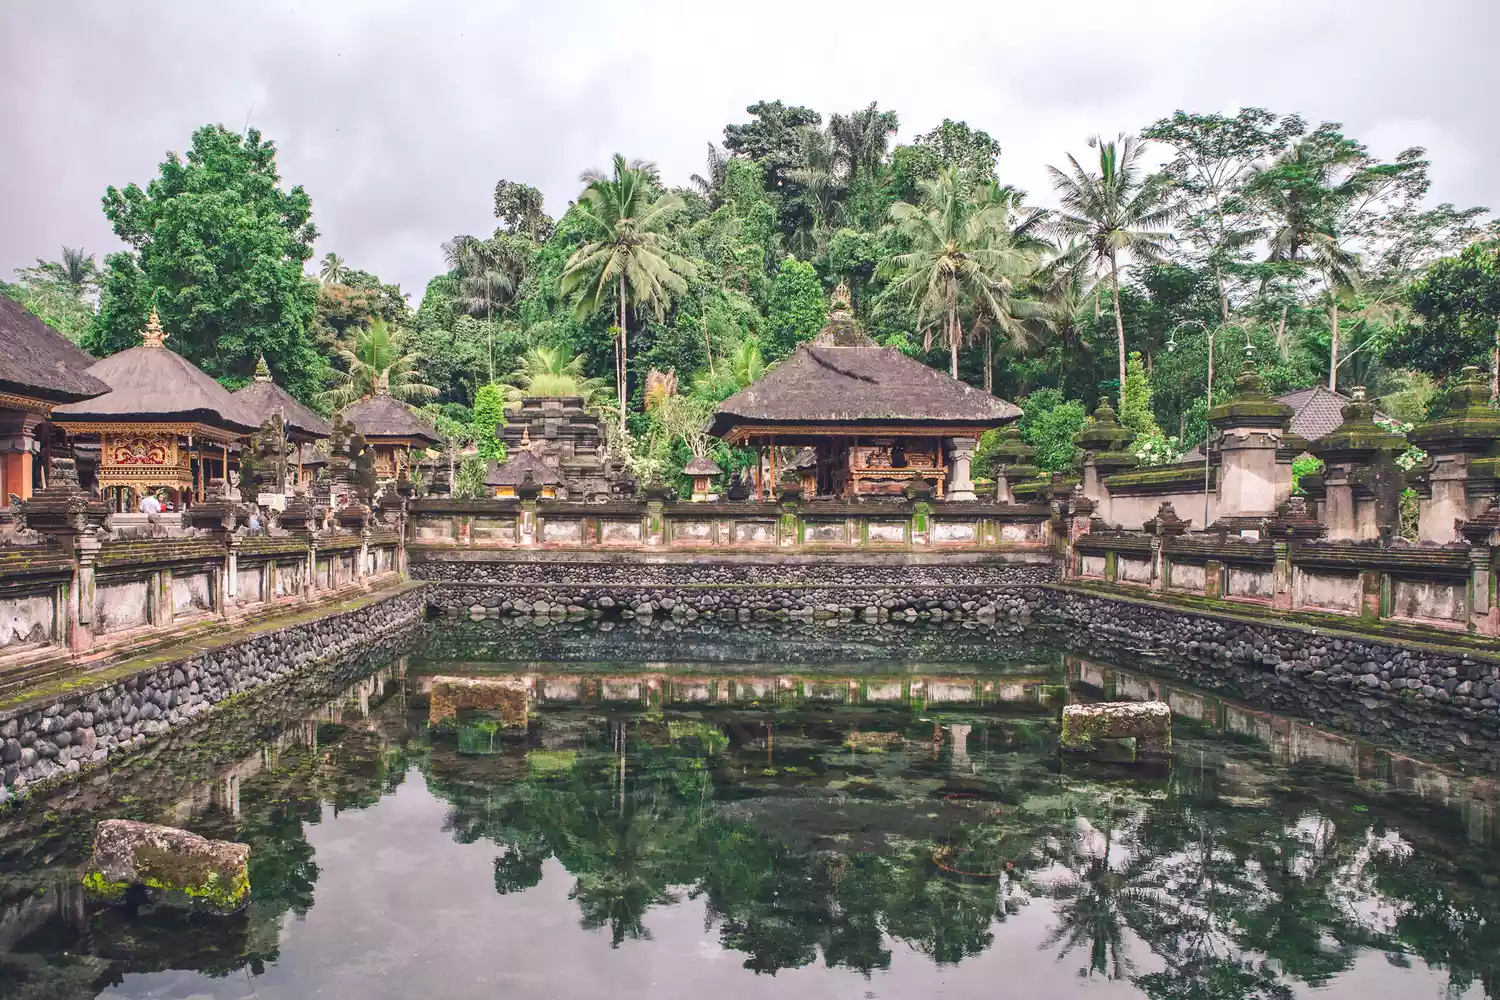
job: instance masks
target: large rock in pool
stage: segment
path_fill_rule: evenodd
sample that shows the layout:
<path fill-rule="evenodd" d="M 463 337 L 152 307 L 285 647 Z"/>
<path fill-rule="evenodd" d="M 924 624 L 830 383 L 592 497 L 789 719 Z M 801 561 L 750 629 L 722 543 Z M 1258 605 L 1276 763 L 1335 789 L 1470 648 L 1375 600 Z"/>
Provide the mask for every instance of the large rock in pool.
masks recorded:
<path fill-rule="evenodd" d="M 1062 749 L 1070 751 L 1091 752 L 1103 741 L 1134 740 L 1136 753 L 1141 756 L 1163 756 L 1171 754 L 1171 710 L 1165 702 L 1110 702 L 1108 703 L 1067 705 L 1063 708 L 1061 742 Z"/>
<path fill-rule="evenodd" d="M 228 913 L 247 903 L 250 891 L 248 871 L 249 845 L 208 839 L 181 829 L 126 820 L 112 819 L 101 822 L 96 831 L 92 858 L 83 883 L 91 893 L 110 900 L 120 900 L 131 887 L 140 886 L 164 898 L 183 900 Z"/>

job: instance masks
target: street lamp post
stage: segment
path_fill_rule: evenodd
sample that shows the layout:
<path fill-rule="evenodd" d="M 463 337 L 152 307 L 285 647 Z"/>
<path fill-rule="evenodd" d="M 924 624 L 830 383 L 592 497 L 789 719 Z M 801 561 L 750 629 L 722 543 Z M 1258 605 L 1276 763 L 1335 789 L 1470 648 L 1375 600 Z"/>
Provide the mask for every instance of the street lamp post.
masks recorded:
<path fill-rule="evenodd" d="M 1207 335 L 1208 356 L 1206 398 L 1207 409 L 1212 410 L 1212 391 L 1214 371 L 1214 344 L 1217 333 L 1226 326 L 1237 326 L 1246 333 L 1247 352 L 1250 348 L 1249 330 L 1241 324 L 1233 321 L 1224 322 L 1212 328 L 1202 321 L 1188 319 L 1175 324 L 1170 332 L 1166 346 L 1169 352 L 1175 351 L 1177 344 L 1175 340 L 1176 329 L 1186 326 L 1197 326 Z M 1209 432 L 1206 432 L 1203 445 L 1204 455 L 1204 500 L 1203 529 L 1206 530 L 1209 524 L 1209 499 L 1211 475 L 1209 444 Z"/>

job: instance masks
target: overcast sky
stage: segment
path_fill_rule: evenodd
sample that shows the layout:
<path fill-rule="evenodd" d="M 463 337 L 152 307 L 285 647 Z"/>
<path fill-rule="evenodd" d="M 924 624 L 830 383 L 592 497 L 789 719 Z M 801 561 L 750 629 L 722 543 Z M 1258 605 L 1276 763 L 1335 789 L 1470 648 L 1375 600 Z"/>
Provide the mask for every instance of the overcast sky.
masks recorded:
<path fill-rule="evenodd" d="M 436 2 L 0 0 L 0 276 L 69 244 L 102 253 L 118 247 L 98 203 L 107 185 L 150 181 L 166 150 L 184 150 L 195 126 L 214 121 L 239 129 L 247 120 L 278 145 L 281 176 L 311 193 L 319 245 L 409 291 L 416 306 L 428 278 L 441 269 L 440 243 L 458 232 L 489 233 L 494 182 L 502 177 L 537 185 L 555 216 L 578 191 L 577 174 L 619 152 L 658 161 L 669 185 L 703 169 L 704 147 L 755 100 L 779 98 L 830 113 L 878 102 L 900 113 L 903 138 L 928 130 L 947 115 L 987 130 L 1002 143 L 1001 176 L 1049 202 L 1043 169 L 1096 134 L 1135 130 L 1173 110 L 1230 111 L 1244 104 L 1340 122 L 1382 156 L 1416 144 L 1430 149 L 1435 199 L 1500 208 L 1500 180 L 1484 163 L 1500 161 L 1500 116 L 1491 54 L 1500 32 L 1500 0 L 1086 0 L 926 4 L 799 2 L 703 3 Z"/>

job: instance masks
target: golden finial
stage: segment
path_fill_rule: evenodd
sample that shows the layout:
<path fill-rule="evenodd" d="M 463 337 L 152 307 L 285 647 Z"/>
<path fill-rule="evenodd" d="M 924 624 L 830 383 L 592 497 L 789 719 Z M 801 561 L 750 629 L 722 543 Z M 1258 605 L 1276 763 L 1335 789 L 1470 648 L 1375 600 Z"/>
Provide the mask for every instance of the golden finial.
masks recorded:
<path fill-rule="evenodd" d="M 146 327 L 142 333 L 143 341 L 143 346 L 160 348 L 164 346 L 164 342 L 169 336 L 161 327 L 157 311 L 153 307 Z"/>
<path fill-rule="evenodd" d="M 267 382 L 272 381 L 272 375 L 263 353 L 259 357 L 254 374 L 254 380 L 258 382 Z"/>
<path fill-rule="evenodd" d="M 529 432 L 529 425 L 523 426 L 523 435 L 520 443 L 521 449 L 528 449 L 531 443 Z"/>

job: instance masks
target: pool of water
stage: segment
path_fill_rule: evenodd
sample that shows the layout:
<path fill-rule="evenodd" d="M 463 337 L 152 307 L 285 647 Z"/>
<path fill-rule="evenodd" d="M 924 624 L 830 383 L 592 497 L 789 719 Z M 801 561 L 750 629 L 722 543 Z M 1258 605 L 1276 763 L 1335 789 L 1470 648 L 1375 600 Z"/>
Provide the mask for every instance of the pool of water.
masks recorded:
<path fill-rule="evenodd" d="M 487 622 L 432 625 L 405 651 L 264 695 L 159 744 L 140 759 L 0 814 L 0 998 L 589 997 L 728 998 L 1085 997 L 1220 998 L 1500 996 L 1500 854 L 1495 831 L 1496 783 L 1153 678 L 1139 663 L 1080 659 L 1042 631 L 919 628 L 514 626 Z M 113 815 L 163 822 L 251 845 L 252 903 L 233 916 L 111 908 L 85 899 L 78 880 L 96 821 Z M 1065 701 L 1159 697 L 1173 704 L 1175 755 L 1167 764 L 1110 766 L 1059 755 L 1057 714 Z M 431 728 L 427 693 L 436 675 L 516 677 L 536 693 L 527 731 L 508 733 L 487 713 L 464 712 L 452 732 Z"/>

